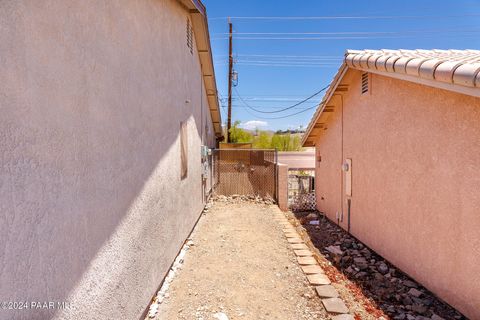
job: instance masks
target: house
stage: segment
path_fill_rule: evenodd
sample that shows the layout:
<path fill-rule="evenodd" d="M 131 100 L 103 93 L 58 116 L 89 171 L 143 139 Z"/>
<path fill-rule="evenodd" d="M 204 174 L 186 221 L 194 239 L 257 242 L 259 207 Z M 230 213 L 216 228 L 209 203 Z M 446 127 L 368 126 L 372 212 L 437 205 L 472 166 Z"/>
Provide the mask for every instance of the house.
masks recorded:
<path fill-rule="evenodd" d="M 77 1 L 28 1 L 0 2 L 0 58 L 2 67 L 0 71 L 0 281 L 0 297 L 2 301 L 34 302 L 38 309 L 0 310 L 0 319 L 140 319 L 204 208 L 210 188 L 207 147 L 214 148 L 221 133 L 220 116 L 205 8 L 199 0 Z"/>
<path fill-rule="evenodd" d="M 304 147 L 316 147 L 316 186 L 317 208 L 342 227 L 447 302 L 473 319 L 480 319 L 480 177 L 479 173 L 480 149 L 480 51 L 472 50 L 364 50 L 346 52 L 345 59 L 311 121 L 302 142 Z"/>

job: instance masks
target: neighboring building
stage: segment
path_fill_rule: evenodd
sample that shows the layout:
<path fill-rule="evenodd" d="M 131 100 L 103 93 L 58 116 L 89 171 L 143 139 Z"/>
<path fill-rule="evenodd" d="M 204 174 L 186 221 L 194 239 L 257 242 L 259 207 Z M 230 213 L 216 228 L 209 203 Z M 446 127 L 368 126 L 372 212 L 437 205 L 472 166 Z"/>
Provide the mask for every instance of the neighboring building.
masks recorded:
<path fill-rule="evenodd" d="M 301 209 L 306 210 L 311 209 L 315 210 L 315 197 L 313 192 L 313 188 L 315 165 L 315 152 L 313 148 L 309 148 L 304 151 L 284 151 L 278 152 L 277 158 L 278 166 L 277 174 L 278 182 L 278 194 L 277 198 L 280 209 L 285 211 L 289 209 Z"/>
<path fill-rule="evenodd" d="M 473 319 L 480 319 L 480 134 L 480 51 L 468 50 L 367 50 L 363 51 L 347 51 L 345 59 L 307 129 L 303 142 L 304 147 L 316 146 L 316 185 L 317 207 L 335 222 L 446 301 Z"/>
<path fill-rule="evenodd" d="M 309 151 L 278 151 L 278 162 L 289 166 L 289 170 L 315 170 L 315 152 L 312 148 L 312 151 L 308 150 Z"/>
<path fill-rule="evenodd" d="M 75 1 L 17 1 L 0 2 L 0 57 L 2 67 L 0 73 L 0 301 L 66 302 L 69 308 L 52 310 L 0 310 L 0 319 L 139 319 L 146 308 L 201 213 L 211 184 L 203 179 L 201 145 L 214 147 L 221 132 L 219 110 L 205 8 L 199 0 Z"/>

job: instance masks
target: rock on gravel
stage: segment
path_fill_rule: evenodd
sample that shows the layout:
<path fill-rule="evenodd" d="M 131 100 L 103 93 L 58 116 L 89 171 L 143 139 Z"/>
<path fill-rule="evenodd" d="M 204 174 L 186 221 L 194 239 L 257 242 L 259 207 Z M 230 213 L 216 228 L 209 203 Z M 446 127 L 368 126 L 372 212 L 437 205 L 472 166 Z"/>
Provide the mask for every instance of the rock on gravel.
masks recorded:
<path fill-rule="evenodd" d="M 248 202 L 258 204 L 262 204 L 271 205 L 276 203 L 274 199 L 271 196 L 267 195 L 263 197 L 258 195 L 230 195 L 232 196 L 219 195 L 215 194 L 211 196 L 210 203 L 217 202 L 221 202 L 231 204 L 237 203 Z"/>
<path fill-rule="evenodd" d="M 372 301 L 379 312 L 383 313 L 393 319 L 398 320 L 410 319 L 414 320 L 431 319 L 466 319 L 463 315 L 447 304 L 438 299 L 430 292 L 366 246 L 339 227 L 325 218 L 321 218 L 319 225 L 310 225 L 309 213 L 295 213 L 298 219 L 311 238 L 312 242 L 329 261 L 334 266 L 348 278 L 350 291 L 356 286 L 362 289 L 357 291 L 356 301 L 361 293 L 365 302 Z"/>
<path fill-rule="evenodd" d="M 229 318 L 226 314 L 222 312 L 218 312 L 213 315 L 214 318 L 218 320 L 229 320 Z"/>
<path fill-rule="evenodd" d="M 327 315 L 318 296 L 308 281 L 297 263 L 293 249 L 285 238 L 282 225 L 274 219 L 282 212 L 277 207 L 255 202 L 257 198 L 241 201 L 242 195 L 230 200 L 226 197 L 213 203 L 207 215 L 202 215 L 190 238 L 195 244 L 185 255 L 182 269 L 171 283 L 169 291 L 170 297 L 159 306 L 156 320 L 196 320 L 200 319 L 209 320 L 227 319 L 221 313 L 231 319 L 247 320 L 252 319 L 309 319 L 327 319 Z M 213 318 L 214 313 L 219 317 Z"/>
<path fill-rule="evenodd" d="M 340 248 L 340 246 L 327 246 L 329 247 L 324 248 L 328 251 L 333 254 L 340 255 L 340 256 L 343 255 L 343 252 Z"/>

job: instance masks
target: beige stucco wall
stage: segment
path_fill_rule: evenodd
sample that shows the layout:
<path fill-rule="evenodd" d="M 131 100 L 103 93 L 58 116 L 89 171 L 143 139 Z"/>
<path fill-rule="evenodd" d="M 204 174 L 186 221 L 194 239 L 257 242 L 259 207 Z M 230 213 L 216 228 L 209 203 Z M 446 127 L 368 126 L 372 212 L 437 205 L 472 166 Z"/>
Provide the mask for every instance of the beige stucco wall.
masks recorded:
<path fill-rule="evenodd" d="M 0 1 L 0 218 L 0 301 L 68 301 L 73 309 L 49 311 L 16 311 L 0 310 L 0 319 L 139 319 L 202 210 L 200 151 L 201 136 L 213 146 L 214 140 L 197 52 L 191 54 L 186 45 L 186 11 L 173 0 L 66 1 L 62 0 L 29 1 Z M 179 127 L 183 120 L 188 120 L 189 164 L 187 180 L 180 180 Z"/>
<path fill-rule="evenodd" d="M 316 143 L 316 151 L 322 160 L 316 165 L 318 210 L 325 211 L 330 219 L 336 220 L 336 212 L 344 212 L 342 227 L 347 228 L 347 210 L 343 174 L 341 170 L 342 159 L 352 158 L 352 182 L 351 233 L 452 305 L 473 319 L 480 319 L 480 192 L 480 176 L 477 171 L 480 160 L 480 99 L 377 75 L 371 75 L 371 95 L 360 96 L 360 72 L 351 69 L 343 81 L 349 85 L 349 92 L 343 96 L 343 135 L 342 130 L 342 100 L 336 95 L 335 110 L 328 122 L 328 128 Z"/>

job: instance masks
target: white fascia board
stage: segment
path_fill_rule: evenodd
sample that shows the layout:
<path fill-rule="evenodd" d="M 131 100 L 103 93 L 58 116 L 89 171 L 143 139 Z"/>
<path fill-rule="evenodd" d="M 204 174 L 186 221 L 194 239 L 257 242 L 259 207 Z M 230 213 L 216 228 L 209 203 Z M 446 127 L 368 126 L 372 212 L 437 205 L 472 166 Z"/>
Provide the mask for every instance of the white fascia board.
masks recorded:
<path fill-rule="evenodd" d="M 310 122 L 304 135 L 301 143 L 303 147 L 315 125 L 322 113 L 328 103 L 335 92 L 336 89 L 342 80 L 344 76 L 348 69 L 348 66 L 344 62 L 340 67 L 331 84 L 326 93 L 322 99 Z"/>

